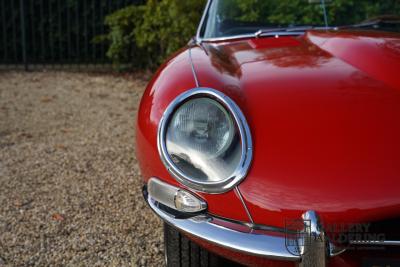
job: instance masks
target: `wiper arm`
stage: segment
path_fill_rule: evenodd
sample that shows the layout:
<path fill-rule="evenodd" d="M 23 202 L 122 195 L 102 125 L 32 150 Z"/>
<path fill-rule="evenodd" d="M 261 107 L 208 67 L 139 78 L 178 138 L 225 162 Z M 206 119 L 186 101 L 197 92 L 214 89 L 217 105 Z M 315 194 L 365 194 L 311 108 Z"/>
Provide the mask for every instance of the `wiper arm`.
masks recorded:
<path fill-rule="evenodd" d="M 275 28 L 271 29 L 261 29 L 255 32 L 254 34 L 257 38 L 261 36 L 263 34 L 274 32 L 282 31 L 282 28 Z"/>
<path fill-rule="evenodd" d="M 378 28 L 379 26 L 388 25 L 392 25 L 390 26 L 399 25 L 400 23 L 400 17 L 396 17 L 390 18 L 386 17 L 384 18 L 378 18 L 374 20 L 371 20 L 356 24 L 344 26 L 336 27 L 338 29 L 358 28 L 369 28 L 367 27 Z"/>
<path fill-rule="evenodd" d="M 298 34 L 303 33 L 308 30 L 317 29 L 331 29 L 329 28 L 324 27 L 304 26 L 300 26 L 296 27 L 285 27 L 277 28 L 261 29 L 256 32 L 254 34 L 256 38 L 258 38 L 264 35 L 276 35 L 285 34 L 296 33 Z"/>

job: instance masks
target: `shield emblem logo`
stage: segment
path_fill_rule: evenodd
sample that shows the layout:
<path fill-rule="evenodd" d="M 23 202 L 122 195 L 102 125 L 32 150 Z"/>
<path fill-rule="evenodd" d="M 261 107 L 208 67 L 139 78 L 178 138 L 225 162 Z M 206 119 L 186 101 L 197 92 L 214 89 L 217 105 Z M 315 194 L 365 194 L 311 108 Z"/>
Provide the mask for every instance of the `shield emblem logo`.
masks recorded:
<path fill-rule="evenodd" d="M 311 245 L 311 220 L 294 219 L 290 219 L 285 221 L 285 246 L 289 253 L 296 256 L 302 256 L 307 251 L 306 247 Z"/>

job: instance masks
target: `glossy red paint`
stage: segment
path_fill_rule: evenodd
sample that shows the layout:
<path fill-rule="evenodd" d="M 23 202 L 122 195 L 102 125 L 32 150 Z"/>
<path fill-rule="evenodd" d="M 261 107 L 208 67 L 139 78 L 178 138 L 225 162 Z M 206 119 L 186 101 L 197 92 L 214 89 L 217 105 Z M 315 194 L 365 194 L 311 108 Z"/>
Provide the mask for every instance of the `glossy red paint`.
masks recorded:
<path fill-rule="evenodd" d="M 254 221 L 259 224 L 283 227 L 286 219 L 297 218 L 306 210 L 315 210 L 321 215 L 323 223 L 358 222 L 367 222 L 400 216 L 400 107 L 400 77 L 397 73 L 400 68 L 400 35 L 364 32 L 320 32 L 314 31 L 300 37 L 290 37 L 247 39 L 225 42 L 209 42 L 192 48 L 192 56 L 200 86 L 217 89 L 229 96 L 239 105 L 247 119 L 252 133 L 254 150 L 252 166 L 247 177 L 239 186 Z M 145 91 L 139 111 L 137 129 L 137 154 L 144 178 L 156 176 L 172 184 L 177 184 L 164 167 L 158 155 L 156 139 L 158 123 L 168 104 L 181 93 L 195 86 L 187 51 L 183 50 L 164 65 Z M 211 212 L 223 217 L 244 221 L 249 221 L 236 194 L 232 191 L 221 195 L 198 194 L 207 200 Z M 351 260 L 345 255 L 334 259 L 330 266 L 360 266 L 359 260 Z"/>
<path fill-rule="evenodd" d="M 309 34 L 309 40 L 326 51 L 364 72 L 373 78 L 384 82 L 394 88 L 400 88 L 400 81 L 398 74 L 400 67 L 400 51 L 399 34 L 386 34 L 383 39 L 381 33 L 371 32 L 355 36 L 351 33 L 345 33 L 335 36 L 328 33 L 320 32 L 318 33 Z M 356 53 L 353 51 L 359 51 Z"/>
<path fill-rule="evenodd" d="M 212 87 L 221 90 L 234 99 L 242 109 L 250 125 L 254 143 L 254 160 L 247 178 L 241 183 L 240 188 L 256 223 L 278 226 L 283 226 L 286 218 L 299 218 L 305 210 L 316 210 L 326 223 L 335 222 L 357 222 L 377 220 L 400 215 L 400 197 L 398 191 L 400 172 L 400 86 L 396 86 L 400 79 L 392 68 L 400 69 L 400 60 L 387 59 L 400 51 L 399 35 L 362 33 L 327 33 L 311 32 L 300 38 L 287 37 L 243 40 L 232 42 L 204 44 L 205 52 L 198 48 L 193 51 L 195 63 L 201 86 Z M 346 46 L 351 38 L 359 45 Z M 370 67 L 373 63 L 382 67 L 380 72 L 374 67 Z M 373 62 L 368 58 L 367 54 L 373 58 Z M 385 69 L 385 62 L 390 62 Z"/>

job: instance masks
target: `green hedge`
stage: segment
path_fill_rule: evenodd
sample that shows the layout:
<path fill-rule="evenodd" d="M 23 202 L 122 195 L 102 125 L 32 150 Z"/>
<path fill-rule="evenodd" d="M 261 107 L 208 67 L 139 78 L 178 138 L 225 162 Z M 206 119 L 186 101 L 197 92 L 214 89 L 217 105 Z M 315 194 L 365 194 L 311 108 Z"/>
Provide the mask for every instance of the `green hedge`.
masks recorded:
<path fill-rule="evenodd" d="M 105 23 L 109 26 L 110 30 L 108 34 L 96 37 L 96 42 L 109 42 L 109 48 L 106 56 L 110 57 L 117 68 L 129 62 L 136 68 L 154 68 L 160 64 L 165 58 L 188 42 L 195 33 L 206 1 L 202 0 L 148 0 L 145 5 L 130 6 L 120 10 L 106 17 Z"/>

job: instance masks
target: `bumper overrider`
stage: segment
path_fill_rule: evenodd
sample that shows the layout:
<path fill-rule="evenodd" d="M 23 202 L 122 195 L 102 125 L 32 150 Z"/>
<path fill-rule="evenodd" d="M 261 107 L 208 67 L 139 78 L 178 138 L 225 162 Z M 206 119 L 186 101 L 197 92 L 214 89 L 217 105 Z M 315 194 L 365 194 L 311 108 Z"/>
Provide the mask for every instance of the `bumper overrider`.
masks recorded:
<path fill-rule="evenodd" d="M 308 211 L 303 214 L 302 218 L 298 220 L 296 227 L 302 226 L 301 230 L 286 229 L 266 227 L 219 218 L 207 213 L 205 209 L 199 212 L 182 212 L 174 207 L 175 198 L 178 193 L 183 193 L 191 194 L 181 188 L 175 187 L 165 183 L 155 178 L 151 178 L 148 183 L 143 188 L 143 194 L 146 201 L 152 210 L 165 222 L 190 236 L 201 239 L 212 244 L 245 254 L 279 260 L 297 262 L 302 266 L 325 266 L 329 257 L 337 255 L 345 250 L 336 247 L 328 241 L 319 223 L 319 219 L 317 215 L 314 211 Z M 202 199 L 201 204 L 200 206 L 205 207 Z"/>

